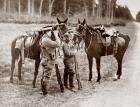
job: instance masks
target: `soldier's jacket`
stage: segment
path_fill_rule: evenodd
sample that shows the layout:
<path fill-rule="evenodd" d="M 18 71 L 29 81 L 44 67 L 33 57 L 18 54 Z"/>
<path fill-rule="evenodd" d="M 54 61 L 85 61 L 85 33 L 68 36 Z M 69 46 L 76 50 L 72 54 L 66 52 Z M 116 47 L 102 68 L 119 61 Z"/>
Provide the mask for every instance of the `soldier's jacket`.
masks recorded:
<path fill-rule="evenodd" d="M 64 42 L 62 49 L 63 47 L 64 59 L 64 63 L 74 63 L 74 57 L 75 53 L 73 49 L 71 48 L 69 44 L 65 43 Z"/>
<path fill-rule="evenodd" d="M 58 33 L 57 32 L 53 32 L 55 33 L 56 41 L 51 40 L 51 32 L 46 33 L 48 34 L 43 35 L 43 36 L 40 42 L 41 47 L 42 51 L 42 52 L 41 56 L 42 54 L 41 58 L 42 56 L 42 61 L 40 62 L 45 63 L 46 62 L 47 64 L 47 60 L 55 60 L 57 58 L 56 51 L 56 47 L 57 49 L 60 45 L 60 40 L 58 36 Z"/>

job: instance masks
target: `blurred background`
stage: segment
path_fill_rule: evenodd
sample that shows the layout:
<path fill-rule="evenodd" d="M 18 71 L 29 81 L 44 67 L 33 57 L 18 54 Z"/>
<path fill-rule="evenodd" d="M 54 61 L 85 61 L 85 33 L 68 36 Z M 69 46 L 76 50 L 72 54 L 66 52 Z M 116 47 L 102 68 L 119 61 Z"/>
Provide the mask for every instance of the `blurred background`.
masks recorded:
<path fill-rule="evenodd" d="M 5 22 L 24 23 L 54 23 L 56 20 L 56 16 L 59 17 L 63 18 L 68 17 L 73 23 L 77 22 L 77 19 L 80 18 L 84 18 L 88 19 L 88 22 L 93 24 L 104 23 L 109 24 L 112 22 L 121 22 L 125 20 L 134 20 L 134 15 L 133 17 L 128 6 L 126 5 L 122 5 L 123 2 L 119 2 L 124 0 L 121 0 L 75 0 L 0 0 L 0 22 Z M 140 16 L 140 12 L 137 16 Z M 139 17 L 137 18 L 139 21 Z"/>

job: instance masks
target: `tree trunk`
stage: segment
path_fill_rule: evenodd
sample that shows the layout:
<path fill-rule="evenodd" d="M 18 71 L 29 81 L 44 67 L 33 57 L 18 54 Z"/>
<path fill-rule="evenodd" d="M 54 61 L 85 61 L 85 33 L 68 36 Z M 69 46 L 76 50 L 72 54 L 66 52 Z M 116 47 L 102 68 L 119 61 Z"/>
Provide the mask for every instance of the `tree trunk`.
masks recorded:
<path fill-rule="evenodd" d="M 99 0 L 99 18 L 102 18 L 102 0 Z"/>
<path fill-rule="evenodd" d="M 68 5 L 67 16 L 69 16 L 71 7 L 71 0 L 68 0 Z"/>
<path fill-rule="evenodd" d="M 83 0 L 84 4 L 84 7 L 86 19 L 88 19 L 88 12 L 86 2 L 86 0 Z"/>
<path fill-rule="evenodd" d="M 32 13 L 33 16 L 34 14 L 34 0 L 32 0 L 32 4 L 30 5 L 32 5 L 31 9 Z"/>
<path fill-rule="evenodd" d="M 109 7 L 108 13 L 108 17 L 111 18 L 111 1 L 109 0 L 108 9 Z"/>
<path fill-rule="evenodd" d="M 20 17 L 21 15 L 21 0 L 19 0 L 18 5 L 18 13 Z"/>
<path fill-rule="evenodd" d="M 42 8 L 43 0 L 41 0 L 40 3 L 39 12 L 41 18 L 42 15 Z"/>
<path fill-rule="evenodd" d="M 67 0 L 64 0 L 64 13 L 66 16 L 67 12 Z"/>
<path fill-rule="evenodd" d="M 7 0 L 4 0 L 4 11 L 6 14 L 7 6 Z"/>
<path fill-rule="evenodd" d="M 10 15 L 11 12 L 11 4 L 10 0 L 8 2 L 8 11 Z"/>
<path fill-rule="evenodd" d="M 31 15 L 31 0 L 28 0 L 28 15 Z"/>
<path fill-rule="evenodd" d="M 92 9 L 93 7 L 92 12 L 92 16 L 95 16 L 95 0 L 93 0 L 92 3 Z"/>
<path fill-rule="evenodd" d="M 52 9 L 54 1 L 55 0 L 49 0 L 49 14 L 51 17 L 52 11 L 53 7 Z"/>

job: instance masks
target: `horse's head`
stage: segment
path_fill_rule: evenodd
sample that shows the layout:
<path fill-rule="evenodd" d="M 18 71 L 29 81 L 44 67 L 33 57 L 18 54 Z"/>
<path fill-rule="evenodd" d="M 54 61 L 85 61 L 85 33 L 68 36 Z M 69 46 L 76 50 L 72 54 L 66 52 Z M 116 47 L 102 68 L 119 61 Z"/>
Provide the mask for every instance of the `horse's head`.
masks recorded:
<path fill-rule="evenodd" d="M 78 18 L 78 23 L 76 27 L 76 30 L 81 34 L 83 34 L 83 32 L 85 29 L 86 20 L 84 19 L 82 23 Z"/>
<path fill-rule="evenodd" d="M 61 34 L 62 35 L 64 35 L 68 30 L 67 24 L 68 18 L 63 21 L 62 21 L 58 18 L 57 17 L 57 21 L 58 23 L 57 28 Z"/>
<path fill-rule="evenodd" d="M 85 28 L 86 20 L 84 19 L 82 23 L 78 18 L 78 23 L 75 29 L 76 31 L 73 37 L 74 44 L 79 44 L 81 41 L 83 37 L 84 39 L 85 34 L 84 31 L 85 33 Z"/>

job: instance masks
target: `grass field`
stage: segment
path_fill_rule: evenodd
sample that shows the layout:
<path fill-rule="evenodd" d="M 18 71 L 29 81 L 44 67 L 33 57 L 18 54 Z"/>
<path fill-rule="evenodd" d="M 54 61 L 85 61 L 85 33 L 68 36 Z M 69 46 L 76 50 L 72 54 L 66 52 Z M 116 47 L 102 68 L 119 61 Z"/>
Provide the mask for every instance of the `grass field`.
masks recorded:
<path fill-rule="evenodd" d="M 101 63 L 101 73 L 102 79 L 101 84 L 98 84 L 94 81 L 96 81 L 97 75 L 95 66 L 95 62 L 94 60 L 93 71 L 93 80 L 92 82 L 88 82 L 88 65 L 85 53 L 84 51 L 80 51 L 78 54 L 79 70 L 83 86 L 83 89 L 75 93 L 68 90 L 67 90 L 63 93 L 60 92 L 59 85 L 57 84 L 55 72 L 52 73 L 51 83 L 50 85 L 49 94 L 46 96 L 41 95 L 40 82 L 42 71 L 40 66 L 39 73 L 39 75 L 37 81 L 37 88 L 32 88 L 32 84 L 34 69 L 34 61 L 27 59 L 25 65 L 23 65 L 22 74 L 23 79 L 24 83 L 20 84 L 18 83 L 17 72 L 17 67 L 14 73 L 14 82 L 12 85 L 9 81 L 10 73 L 11 58 L 10 51 L 10 46 L 13 39 L 18 36 L 25 33 L 25 31 L 28 31 L 40 28 L 45 25 L 37 24 L 12 24 L 0 23 L 0 75 L 0 107 L 42 107 L 46 106 L 50 107 L 63 106 L 74 106 L 76 107 L 75 103 L 79 100 L 85 99 L 84 98 L 84 96 L 91 95 L 95 93 L 97 93 L 97 88 L 102 88 L 106 87 L 102 84 L 105 82 L 110 82 L 110 87 L 113 82 L 111 79 L 116 72 L 117 67 L 116 62 L 117 61 L 112 58 L 112 56 L 104 57 L 102 58 Z M 129 56 L 136 40 L 136 35 L 135 33 L 137 29 L 135 25 L 131 22 L 130 22 L 128 23 L 127 23 L 126 27 L 114 27 L 117 29 L 121 32 L 130 36 L 131 40 L 130 44 L 124 59 L 124 64 L 129 58 Z M 60 71 L 63 76 L 63 68 L 62 59 L 60 59 Z M 77 86 L 76 81 L 75 79 L 75 86 Z M 67 102 L 71 102 L 70 104 Z M 124 75 L 123 78 L 125 78 Z"/>

